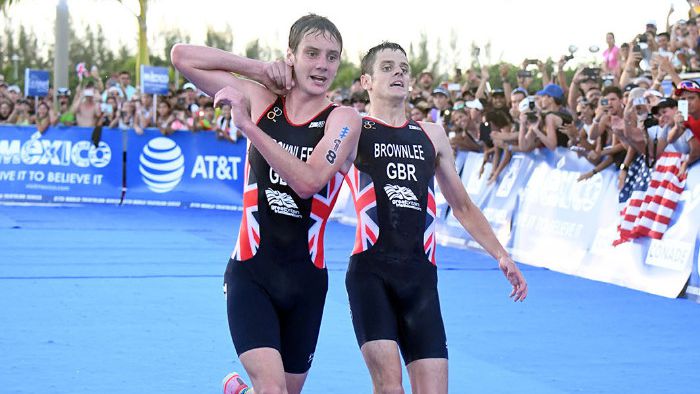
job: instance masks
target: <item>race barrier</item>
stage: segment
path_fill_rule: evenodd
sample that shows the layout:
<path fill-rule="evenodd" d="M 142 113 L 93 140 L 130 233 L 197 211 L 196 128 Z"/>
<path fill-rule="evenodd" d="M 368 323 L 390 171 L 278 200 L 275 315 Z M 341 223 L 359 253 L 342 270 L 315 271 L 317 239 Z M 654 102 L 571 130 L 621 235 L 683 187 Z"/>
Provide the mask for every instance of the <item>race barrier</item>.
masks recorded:
<path fill-rule="evenodd" d="M 216 139 L 211 132 L 177 132 L 166 138 L 157 130 L 146 129 L 143 135 L 138 135 L 132 130 L 127 131 L 126 178 L 126 192 L 123 204 L 132 205 L 147 205 L 234 210 L 239 210 L 242 204 L 242 199 L 246 143 L 245 139 L 234 143 Z"/>
<path fill-rule="evenodd" d="M 92 140 L 93 129 L 84 128 L 49 128 L 43 136 L 32 126 L 11 126 L 0 126 L 0 200 L 11 201 L 101 203 L 119 204 L 121 198 L 123 165 L 122 158 L 123 145 L 121 133 L 117 131 L 104 132 L 100 141 L 96 145 Z"/>
<path fill-rule="evenodd" d="M 490 163 L 486 163 L 482 172 L 483 154 L 459 152 L 456 159 L 457 170 L 470 197 L 482 211 L 499 239 L 520 262 L 590 279 L 606 282 L 672 298 L 681 295 L 687 284 L 686 295 L 700 300 L 699 250 L 700 206 L 700 165 L 691 166 L 685 191 L 662 240 L 643 238 L 614 247 L 612 243 L 617 237 L 617 226 L 620 220 L 617 185 L 617 170 L 606 169 L 586 181 L 577 182 L 578 177 L 594 167 L 574 152 L 559 148 L 556 152 L 541 150 L 528 154 L 516 153 L 501 174 L 499 182 L 488 185 L 487 178 L 491 171 Z M 480 249 L 478 245 L 456 220 L 443 197 L 436 190 L 436 202 L 438 206 L 438 242 L 444 245 Z M 349 206 L 343 212 L 350 212 Z"/>
<path fill-rule="evenodd" d="M 499 182 L 489 184 L 486 180 L 491 171 L 491 163 L 483 164 L 483 154 L 459 152 L 454 163 L 465 188 L 474 202 L 484 213 L 499 239 L 520 262 L 590 279 L 607 282 L 667 297 L 676 297 L 684 292 L 690 297 L 700 300 L 700 164 L 690 167 L 686 187 L 662 241 L 643 238 L 613 247 L 619 221 L 619 211 L 616 170 L 607 169 L 584 181 L 576 182 L 579 175 L 590 170 L 593 166 L 573 152 L 559 148 L 556 152 L 538 151 L 527 154 L 516 153 L 501 174 Z M 89 128 L 67 127 L 50 128 L 42 135 L 33 127 L 2 125 L 0 129 L 0 201 L 43 203 L 102 203 L 235 210 L 241 208 L 246 144 L 244 139 L 234 143 L 218 140 L 208 132 L 178 132 L 167 138 L 151 128 L 139 136 L 132 130 L 102 129 L 100 134 Z M 441 244 L 479 249 L 478 245 L 456 220 L 443 196 L 436 187 L 437 222 L 438 240 Z M 354 223 L 355 210 L 346 189 L 332 216 L 342 222 Z"/>
<path fill-rule="evenodd" d="M 212 133 L 177 132 L 169 137 L 162 136 L 158 130 L 148 129 L 138 136 L 133 130 L 103 129 L 97 134 L 92 128 L 64 127 L 49 128 L 43 135 L 36 131 L 36 127 L 0 126 L 0 200 L 21 202 L 66 203 L 95 203 L 164 206 L 233 210 L 239 210 L 242 204 L 242 194 L 246 140 L 235 143 L 217 140 Z"/>

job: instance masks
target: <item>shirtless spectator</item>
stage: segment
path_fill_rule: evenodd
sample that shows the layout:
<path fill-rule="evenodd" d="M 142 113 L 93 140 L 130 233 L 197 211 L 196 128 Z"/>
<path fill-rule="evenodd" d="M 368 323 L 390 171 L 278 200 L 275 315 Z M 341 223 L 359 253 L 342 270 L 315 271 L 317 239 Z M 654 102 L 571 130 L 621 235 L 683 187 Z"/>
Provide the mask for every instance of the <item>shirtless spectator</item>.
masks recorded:
<path fill-rule="evenodd" d="M 94 100 L 95 92 L 94 87 L 89 84 L 84 88 L 79 87 L 72 105 L 71 111 L 75 113 L 77 126 L 82 127 L 96 127 L 98 119 L 101 119 L 101 112 L 99 104 Z"/>

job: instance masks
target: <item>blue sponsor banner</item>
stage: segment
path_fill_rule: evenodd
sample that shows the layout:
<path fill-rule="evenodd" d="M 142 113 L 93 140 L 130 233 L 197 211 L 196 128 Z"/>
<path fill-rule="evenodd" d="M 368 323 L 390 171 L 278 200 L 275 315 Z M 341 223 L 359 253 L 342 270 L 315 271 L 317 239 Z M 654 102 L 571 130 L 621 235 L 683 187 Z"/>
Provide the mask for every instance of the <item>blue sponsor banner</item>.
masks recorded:
<path fill-rule="evenodd" d="M 244 169 L 246 149 L 246 140 L 240 140 L 236 143 L 217 140 L 212 132 L 178 132 L 166 138 L 157 130 L 149 129 L 139 136 L 132 129 L 128 133 L 128 138 L 126 183 L 127 187 L 124 204 L 139 205 L 172 206 L 235 210 L 241 208 L 244 179 Z"/>
<path fill-rule="evenodd" d="M 122 189 L 122 136 L 119 130 L 103 129 L 101 142 L 95 147 L 91 139 L 93 129 L 76 127 L 64 128 L 50 128 L 42 135 L 36 131 L 36 127 L 7 126 L 0 126 L 0 200 L 10 201 L 119 203 Z"/>
<path fill-rule="evenodd" d="M 168 94 L 169 76 L 169 72 L 167 67 L 158 67 L 141 65 L 141 92 L 148 94 L 154 94 L 163 95 Z"/>
<path fill-rule="evenodd" d="M 564 273 L 573 273 L 579 265 L 593 241 L 602 213 L 601 208 L 607 202 L 616 201 L 615 195 L 617 175 L 614 170 L 608 169 L 584 181 L 577 181 L 580 175 L 594 168 L 588 161 L 574 153 L 559 147 L 556 152 L 541 150 L 531 156 L 536 162 L 520 198 L 514 219 L 513 254 L 519 260 L 531 265 L 544 266 Z M 613 191 L 612 195 L 605 191 Z"/>
<path fill-rule="evenodd" d="M 50 76 L 49 71 L 41 70 L 25 69 L 25 97 L 33 96 L 36 97 L 43 97 L 48 96 L 50 80 Z"/>
<path fill-rule="evenodd" d="M 499 241 L 505 246 L 509 245 L 511 238 L 512 221 L 518 201 L 520 191 L 524 190 L 531 173 L 534 166 L 534 162 L 530 156 L 521 153 L 517 153 L 512 156 L 510 161 L 501 173 L 499 182 L 495 187 L 490 189 L 489 193 L 481 209 L 484 215 L 491 225 Z M 469 246 L 477 246 L 470 243 Z"/>
<path fill-rule="evenodd" d="M 694 249 L 691 258 L 691 275 L 689 284 L 687 290 L 688 295 L 698 301 L 700 301 L 700 221 L 697 220 L 700 216 L 700 162 L 696 162 L 689 170 L 686 185 L 686 189 L 681 198 L 682 210 L 680 213 L 679 223 L 686 218 L 690 225 L 689 233 L 695 232 L 695 236 Z"/>

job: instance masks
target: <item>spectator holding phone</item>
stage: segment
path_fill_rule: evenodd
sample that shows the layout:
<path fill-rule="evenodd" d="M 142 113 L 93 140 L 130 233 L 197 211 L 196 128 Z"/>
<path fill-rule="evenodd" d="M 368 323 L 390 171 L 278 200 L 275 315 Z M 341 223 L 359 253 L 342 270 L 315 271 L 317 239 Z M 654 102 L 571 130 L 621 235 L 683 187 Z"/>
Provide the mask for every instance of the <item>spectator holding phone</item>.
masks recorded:
<path fill-rule="evenodd" d="M 562 88 L 554 84 L 548 84 L 542 90 L 537 92 L 537 95 L 541 97 L 541 103 L 542 113 L 537 115 L 541 122 L 534 123 L 530 122 L 527 131 L 520 140 L 520 146 L 530 150 L 539 145 L 542 145 L 548 149 L 553 151 L 558 146 L 568 147 L 568 137 L 557 130 L 565 123 L 570 124 L 573 120 L 571 115 L 562 110 L 561 107 L 564 101 L 564 92 Z M 527 124 L 527 117 L 521 115 L 521 124 Z"/>
<path fill-rule="evenodd" d="M 12 113 L 9 118 L 9 123 L 18 125 L 23 126 L 27 126 L 32 124 L 32 118 L 30 112 L 30 105 L 28 101 L 24 98 L 19 98 L 16 102 Z"/>

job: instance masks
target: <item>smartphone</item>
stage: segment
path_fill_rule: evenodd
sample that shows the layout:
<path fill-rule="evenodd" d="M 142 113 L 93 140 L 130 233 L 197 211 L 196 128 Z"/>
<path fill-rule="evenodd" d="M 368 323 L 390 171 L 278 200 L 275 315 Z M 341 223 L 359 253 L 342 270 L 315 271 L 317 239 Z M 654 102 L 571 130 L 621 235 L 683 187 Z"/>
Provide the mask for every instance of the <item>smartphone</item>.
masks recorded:
<path fill-rule="evenodd" d="M 528 78 L 532 77 L 532 72 L 527 70 L 519 70 L 517 74 L 518 77 L 521 78 Z"/>
<path fill-rule="evenodd" d="M 688 119 L 688 101 L 686 100 L 679 100 L 678 103 L 678 111 L 682 114 L 685 121 L 689 120 Z"/>
<path fill-rule="evenodd" d="M 583 75 L 584 75 L 588 77 L 593 77 L 597 78 L 600 74 L 601 69 L 600 68 L 596 68 L 586 67 L 583 71 Z"/>
<path fill-rule="evenodd" d="M 106 114 L 112 114 L 113 112 L 113 108 L 111 104 L 106 103 L 102 103 L 101 106 L 101 111 Z"/>
<path fill-rule="evenodd" d="M 539 63 L 538 59 L 526 59 L 527 64 L 532 65 L 537 65 Z"/>
<path fill-rule="evenodd" d="M 608 106 L 609 104 L 609 100 L 606 98 L 601 98 L 599 104 L 602 106 Z"/>

